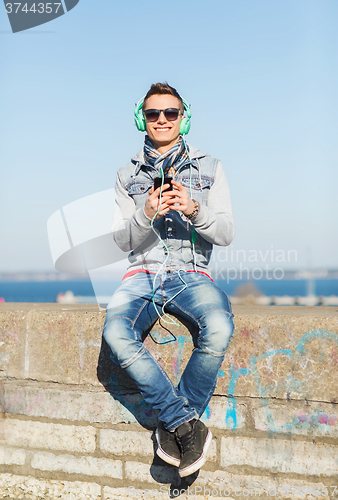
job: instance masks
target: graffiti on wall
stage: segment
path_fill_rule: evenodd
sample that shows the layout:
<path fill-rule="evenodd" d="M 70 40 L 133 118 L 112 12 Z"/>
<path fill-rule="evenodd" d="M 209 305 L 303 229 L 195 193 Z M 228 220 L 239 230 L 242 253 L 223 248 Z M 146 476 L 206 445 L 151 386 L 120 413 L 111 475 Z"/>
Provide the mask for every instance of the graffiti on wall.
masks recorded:
<path fill-rule="evenodd" d="M 306 350 L 306 343 L 315 338 L 326 339 L 332 343 L 332 362 L 338 363 L 338 334 L 327 330 L 317 329 L 306 332 L 299 340 L 294 350 L 286 349 L 273 349 L 258 355 L 248 357 L 248 367 L 237 367 L 232 362 L 227 373 L 221 369 L 218 375 L 220 379 L 227 376 L 226 392 L 227 400 L 224 418 L 225 428 L 234 430 L 238 428 L 240 418 L 237 407 L 238 403 L 235 395 L 237 383 L 240 377 L 251 377 L 254 383 L 254 392 L 258 395 L 262 416 L 265 421 L 264 430 L 268 429 L 274 432 L 286 432 L 296 426 L 302 425 L 304 429 L 322 426 L 333 426 L 338 425 L 338 416 L 317 409 L 313 416 L 301 411 L 287 423 L 279 424 L 270 408 L 271 401 L 270 397 L 271 387 L 264 385 L 258 366 L 261 361 L 265 359 L 271 365 L 276 356 L 285 356 L 291 361 L 302 364 Z M 287 388 L 286 397 L 290 400 L 290 392 L 296 393 L 301 400 L 305 398 L 305 382 L 296 378 L 289 374 L 282 383 L 274 381 L 273 388 L 276 393 L 280 385 Z M 184 344 L 191 344 L 191 336 L 177 336 L 178 346 L 175 358 L 172 362 L 174 370 L 174 377 L 176 386 L 180 379 L 184 357 Z M 208 421 L 212 415 L 212 409 L 208 405 L 202 417 L 203 421 Z M 324 363 L 326 359 L 323 353 L 316 360 Z M 162 337 L 163 341 L 169 340 Z"/>

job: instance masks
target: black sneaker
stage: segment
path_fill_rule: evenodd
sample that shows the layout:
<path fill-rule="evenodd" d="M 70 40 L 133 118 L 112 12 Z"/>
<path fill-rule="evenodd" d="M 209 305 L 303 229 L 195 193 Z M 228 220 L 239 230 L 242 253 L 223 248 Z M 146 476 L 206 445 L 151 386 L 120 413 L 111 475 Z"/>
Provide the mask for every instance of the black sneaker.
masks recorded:
<path fill-rule="evenodd" d="M 206 453 L 211 441 L 212 437 L 210 430 L 199 420 L 194 419 L 181 425 L 175 430 L 176 437 L 181 453 L 181 460 L 179 469 L 179 473 L 181 477 L 189 476 L 195 472 L 203 466 L 206 460 Z"/>
<path fill-rule="evenodd" d="M 156 452 L 159 457 L 166 462 L 177 467 L 180 465 L 180 451 L 175 438 L 175 431 L 171 432 L 164 428 L 163 422 L 160 422 L 156 431 L 156 437 L 158 445 Z"/>

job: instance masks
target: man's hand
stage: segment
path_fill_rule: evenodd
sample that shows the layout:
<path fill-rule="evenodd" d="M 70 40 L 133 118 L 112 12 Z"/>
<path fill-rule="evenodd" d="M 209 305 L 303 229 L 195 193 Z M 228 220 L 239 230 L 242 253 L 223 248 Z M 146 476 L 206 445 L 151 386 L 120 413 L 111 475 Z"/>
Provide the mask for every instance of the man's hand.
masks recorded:
<path fill-rule="evenodd" d="M 170 195 L 170 197 L 166 203 L 170 208 L 169 209 L 173 210 L 177 210 L 181 211 L 185 215 L 190 215 L 194 211 L 195 205 L 190 197 L 188 192 L 186 188 L 182 186 L 180 182 L 173 180 L 171 182 L 175 189 L 167 192 L 168 196 Z"/>
<path fill-rule="evenodd" d="M 154 190 L 154 186 L 152 186 L 146 199 L 144 207 L 144 212 L 148 218 L 153 219 L 160 206 L 160 210 L 157 215 L 155 221 L 164 215 L 172 208 L 168 204 L 168 200 L 172 199 L 172 194 L 168 195 L 167 193 L 173 193 L 173 191 L 166 191 L 162 192 L 161 200 L 160 198 L 161 186 Z M 170 187 L 170 184 L 164 184 L 162 189 L 166 189 Z"/>

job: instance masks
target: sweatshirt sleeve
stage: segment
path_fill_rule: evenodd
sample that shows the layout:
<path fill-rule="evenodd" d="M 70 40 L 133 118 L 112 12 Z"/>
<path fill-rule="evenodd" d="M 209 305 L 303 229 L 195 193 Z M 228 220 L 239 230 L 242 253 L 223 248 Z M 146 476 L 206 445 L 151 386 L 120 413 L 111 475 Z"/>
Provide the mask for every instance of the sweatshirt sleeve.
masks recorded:
<path fill-rule="evenodd" d="M 214 182 L 210 189 L 206 205 L 201 206 L 198 215 L 191 220 L 196 230 L 204 239 L 213 244 L 223 246 L 229 245 L 233 239 L 235 234 L 235 228 L 233 218 L 231 201 L 229 187 L 223 167 L 219 160 L 216 169 Z"/>
<path fill-rule="evenodd" d="M 121 250 L 128 252 L 139 246 L 146 238 L 151 230 L 151 220 L 145 214 L 143 208 L 137 209 L 133 200 L 123 186 L 118 173 L 115 189 L 115 202 L 112 226 L 111 225 L 111 230 L 115 242 Z"/>

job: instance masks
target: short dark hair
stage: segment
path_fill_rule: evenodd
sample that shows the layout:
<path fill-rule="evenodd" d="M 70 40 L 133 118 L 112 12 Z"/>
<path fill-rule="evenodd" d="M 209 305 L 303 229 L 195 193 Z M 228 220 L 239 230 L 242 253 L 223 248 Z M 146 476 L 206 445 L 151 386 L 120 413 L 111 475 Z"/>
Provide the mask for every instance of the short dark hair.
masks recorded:
<path fill-rule="evenodd" d="M 145 102 L 151 95 L 166 94 L 172 95 L 177 98 L 178 98 L 182 106 L 182 111 L 184 111 L 184 107 L 182 98 L 181 97 L 175 88 L 172 87 L 166 82 L 162 83 L 160 83 L 152 84 L 144 99 L 143 106 L 142 104 L 142 109 L 144 109 Z"/>

